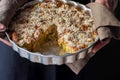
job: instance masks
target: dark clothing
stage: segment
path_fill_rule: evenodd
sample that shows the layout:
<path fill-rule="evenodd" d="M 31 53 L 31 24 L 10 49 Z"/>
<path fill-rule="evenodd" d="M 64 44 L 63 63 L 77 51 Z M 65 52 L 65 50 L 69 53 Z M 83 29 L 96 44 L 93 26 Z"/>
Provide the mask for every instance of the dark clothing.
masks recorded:
<path fill-rule="evenodd" d="M 120 22 L 120 0 L 118 0 L 118 4 L 116 5 L 118 5 L 115 10 L 114 13 L 115 11 L 115 15 L 118 19 Z"/>

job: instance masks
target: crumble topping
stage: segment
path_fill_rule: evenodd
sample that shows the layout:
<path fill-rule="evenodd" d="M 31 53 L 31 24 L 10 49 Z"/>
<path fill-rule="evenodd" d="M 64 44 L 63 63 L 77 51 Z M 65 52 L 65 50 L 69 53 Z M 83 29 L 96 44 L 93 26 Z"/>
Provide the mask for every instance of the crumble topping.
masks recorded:
<path fill-rule="evenodd" d="M 16 43 L 17 44 L 22 47 L 26 47 L 28 50 L 35 51 L 39 51 L 38 48 L 43 44 L 41 43 L 45 44 L 50 41 L 57 42 L 57 45 L 62 48 L 65 52 L 72 53 L 73 53 L 81 49 L 87 48 L 90 44 L 94 42 L 96 37 L 97 37 L 97 33 L 95 29 L 94 20 L 86 11 L 81 9 L 78 7 L 72 6 L 66 3 L 56 2 L 38 2 L 31 7 L 27 7 L 19 12 L 13 19 L 10 25 L 14 31 L 14 36 L 17 36 Z M 12 37 L 13 41 L 15 40 Z M 42 52 L 42 49 L 41 50 Z"/>

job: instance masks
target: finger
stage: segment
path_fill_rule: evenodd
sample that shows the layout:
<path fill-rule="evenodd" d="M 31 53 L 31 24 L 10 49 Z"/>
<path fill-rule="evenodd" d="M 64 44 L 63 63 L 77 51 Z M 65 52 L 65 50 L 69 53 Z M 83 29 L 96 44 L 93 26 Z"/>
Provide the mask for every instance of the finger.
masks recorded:
<path fill-rule="evenodd" d="M 6 27 L 4 25 L 0 23 L 0 32 L 4 32 L 6 29 Z"/>
<path fill-rule="evenodd" d="M 0 41 L 8 45 L 8 46 L 12 46 L 12 44 L 8 41 L 1 38 L 0 37 Z"/>
<path fill-rule="evenodd" d="M 92 53 L 96 53 L 98 51 L 110 42 L 110 39 L 107 39 L 103 41 L 99 41 L 94 47 L 93 46 Z"/>

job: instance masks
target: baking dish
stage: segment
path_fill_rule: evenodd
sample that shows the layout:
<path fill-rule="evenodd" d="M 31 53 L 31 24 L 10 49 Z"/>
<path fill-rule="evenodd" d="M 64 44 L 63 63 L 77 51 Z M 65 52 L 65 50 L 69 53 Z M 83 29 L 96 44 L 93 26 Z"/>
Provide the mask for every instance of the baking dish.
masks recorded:
<path fill-rule="evenodd" d="M 86 55 L 86 54 L 90 52 L 95 43 L 98 41 L 98 37 L 96 37 L 95 42 L 89 45 L 87 48 L 80 50 L 77 52 L 73 54 L 69 54 L 65 53 L 67 54 L 61 56 L 57 55 L 50 54 L 46 55 L 43 54 L 39 52 L 31 52 L 25 49 L 20 47 L 17 45 L 16 44 L 14 41 L 12 41 L 8 33 L 6 31 L 6 34 L 9 40 L 12 44 L 13 51 L 14 49 L 17 53 L 18 51 L 18 54 L 22 57 L 26 58 L 33 62 L 41 63 L 47 65 L 52 65 L 50 64 L 59 65 L 68 63 L 72 63 L 79 59 L 83 59 Z M 62 2 L 71 4 L 75 6 L 77 6 L 86 11 L 92 16 L 91 10 L 89 8 L 82 4 L 72 1 L 70 1 L 62 0 Z M 31 4 L 35 2 L 36 1 L 28 3 L 26 5 L 21 8 L 25 8 L 23 7 L 30 5 L 33 5 Z"/>

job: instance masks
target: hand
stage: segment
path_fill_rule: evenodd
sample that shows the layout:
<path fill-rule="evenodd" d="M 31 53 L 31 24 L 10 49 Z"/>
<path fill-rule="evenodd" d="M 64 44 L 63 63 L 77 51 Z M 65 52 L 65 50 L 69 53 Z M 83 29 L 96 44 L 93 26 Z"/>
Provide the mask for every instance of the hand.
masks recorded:
<path fill-rule="evenodd" d="M 0 41 L 8 45 L 8 46 L 12 46 L 12 44 L 6 39 L 4 39 L 0 38 Z M 2 24 L 0 22 L 0 33 L 2 34 L 6 29 L 6 27 Z"/>
<path fill-rule="evenodd" d="M 101 41 L 99 40 L 97 44 L 96 43 L 92 50 L 92 53 L 95 53 L 105 46 L 110 42 L 110 38 L 106 39 Z M 109 9 L 111 11 L 113 11 L 113 5 L 111 1 L 113 0 L 95 0 L 96 3 L 99 3 L 103 5 Z"/>
<path fill-rule="evenodd" d="M 113 7 L 114 5 L 112 1 L 113 0 L 95 0 L 96 3 L 98 3 L 102 4 L 107 7 L 110 11 L 113 11 Z"/>
<path fill-rule="evenodd" d="M 98 41 L 92 49 L 92 53 L 95 53 L 108 44 L 109 44 L 109 43 L 111 39 L 109 38 L 107 39 L 106 39 L 102 41 Z"/>

